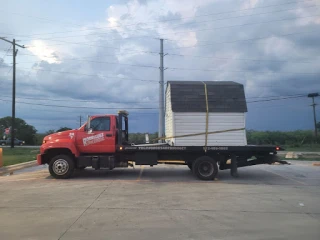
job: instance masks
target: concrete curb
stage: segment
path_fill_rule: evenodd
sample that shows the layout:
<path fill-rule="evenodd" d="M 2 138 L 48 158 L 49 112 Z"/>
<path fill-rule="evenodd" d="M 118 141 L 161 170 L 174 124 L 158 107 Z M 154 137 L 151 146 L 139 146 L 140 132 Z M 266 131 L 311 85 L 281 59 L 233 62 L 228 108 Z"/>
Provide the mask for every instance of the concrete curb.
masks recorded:
<path fill-rule="evenodd" d="M 23 163 L 12 165 L 0 168 L 0 176 L 4 175 L 9 173 L 9 174 L 15 171 L 30 167 L 32 167 L 37 165 L 37 161 L 36 160 L 32 160 L 34 161 L 31 161 Z"/>

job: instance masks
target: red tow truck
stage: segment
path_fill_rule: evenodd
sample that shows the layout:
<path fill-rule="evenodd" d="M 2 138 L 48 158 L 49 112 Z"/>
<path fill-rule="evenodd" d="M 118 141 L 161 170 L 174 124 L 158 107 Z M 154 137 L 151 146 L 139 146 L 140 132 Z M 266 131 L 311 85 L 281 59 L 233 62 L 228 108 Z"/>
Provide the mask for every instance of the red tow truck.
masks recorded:
<path fill-rule="evenodd" d="M 83 169 L 87 167 L 91 167 L 95 169 L 107 169 L 111 170 L 115 168 L 136 165 L 146 165 L 153 166 L 162 163 L 187 165 L 196 177 L 202 180 L 212 180 L 218 175 L 218 170 L 230 169 L 232 176 L 237 177 L 237 167 L 250 166 L 260 164 L 270 164 L 278 161 L 277 152 L 281 148 L 276 146 L 261 146 L 257 145 L 237 146 L 171 146 L 165 143 L 143 144 L 136 145 L 129 142 L 128 135 L 128 112 L 124 111 L 119 111 L 118 115 L 97 115 L 89 117 L 87 123 L 78 129 L 61 132 L 49 135 L 44 138 L 37 159 L 38 164 L 48 164 L 50 173 L 54 178 L 65 179 L 71 177 L 75 169 Z"/>

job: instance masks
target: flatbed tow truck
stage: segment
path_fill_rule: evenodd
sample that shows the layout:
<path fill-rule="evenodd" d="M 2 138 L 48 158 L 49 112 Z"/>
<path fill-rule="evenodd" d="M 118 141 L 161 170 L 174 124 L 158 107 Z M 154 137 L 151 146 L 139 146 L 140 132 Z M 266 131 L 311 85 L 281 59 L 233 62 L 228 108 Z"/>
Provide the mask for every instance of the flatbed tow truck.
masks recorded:
<path fill-rule="evenodd" d="M 88 117 L 88 121 L 79 129 L 61 132 L 49 135 L 44 138 L 37 159 L 38 164 L 48 164 L 50 173 L 54 178 L 63 179 L 70 178 L 75 169 L 83 169 L 87 167 L 91 167 L 95 169 L 107 169 L 111 170 L 120 167 L 126 167 L 136 165 L 145 165 L 154 166 L 158 164 L 174 164 L 187 165 L 196 177 L 202 180 L 212 180 L 218 175 L 218 169 L 222 170 L 229 169 L 233 177 L 238 177 L 237 168 L 242 167 L 260 164 L 271 164 L 278 161 L 277 155 L 277 151 L 282 150 L 279 146 L 274 146 L 251 145 L 243 146 L 171 146 L 165 143 L 143 144 L 138 145 L 129 143 L 128 116 L 128 112 L 124 111 L 119 111 L 118 115 L 99 115 Z"/>

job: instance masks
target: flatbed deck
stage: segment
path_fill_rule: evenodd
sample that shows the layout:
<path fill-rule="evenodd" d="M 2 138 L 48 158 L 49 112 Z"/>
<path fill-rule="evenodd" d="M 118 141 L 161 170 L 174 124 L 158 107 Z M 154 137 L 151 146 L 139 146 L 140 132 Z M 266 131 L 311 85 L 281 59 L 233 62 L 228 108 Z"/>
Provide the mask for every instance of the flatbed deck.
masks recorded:
<path fill-rule="evenodd" d="M 145 144 L 141 145 L 121 145 L 117 146 L 117 152 L 139 152 L 152 151 L 167 152 L 165 151 L 172 152 L 221 152 L 225 153 L 228 152 L 262 152 L 275 153 L 280 150 L 282 150 L 280 147 L 271 145 L 257 145 L 235 146 L 206 146 L 208 147 L 202 146 L 179 146 L 161 145 L 157 146 L 153 145 L 148 146 L 149 145 Z"/>

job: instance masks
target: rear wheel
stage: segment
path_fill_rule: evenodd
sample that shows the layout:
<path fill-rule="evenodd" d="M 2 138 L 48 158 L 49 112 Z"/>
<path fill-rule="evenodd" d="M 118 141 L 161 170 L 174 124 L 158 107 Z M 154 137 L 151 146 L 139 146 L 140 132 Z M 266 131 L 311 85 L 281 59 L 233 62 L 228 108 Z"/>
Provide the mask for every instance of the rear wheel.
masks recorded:
<path fill-rule="evenodd" d="M 198 158 L 193 162 L 192 168 L 193 174 L 197 177 L 202 180 L 213 180 L 216 176 L 218 172 L 218 167 L 217 162 L 213 159 L 207 156 L 203 156 Z"/>
<path fill-rule="evenodd" d="M 74 171 L 74 162 L 72 158 L 70 156 L 66 155 L 57 155 L 52 158 L 49 164 L 49 171 L 51 175 L 55 178 L 59 179 L 63 179 L 70 178 L 72 175 Z"/>

